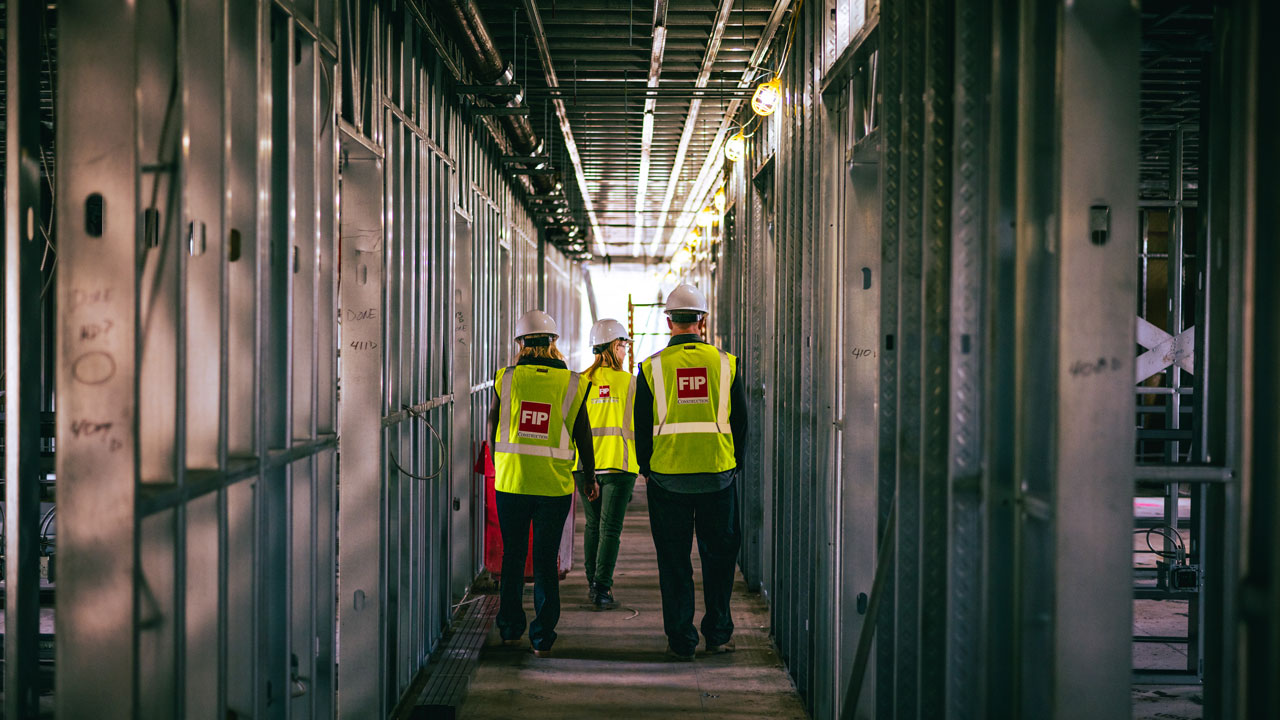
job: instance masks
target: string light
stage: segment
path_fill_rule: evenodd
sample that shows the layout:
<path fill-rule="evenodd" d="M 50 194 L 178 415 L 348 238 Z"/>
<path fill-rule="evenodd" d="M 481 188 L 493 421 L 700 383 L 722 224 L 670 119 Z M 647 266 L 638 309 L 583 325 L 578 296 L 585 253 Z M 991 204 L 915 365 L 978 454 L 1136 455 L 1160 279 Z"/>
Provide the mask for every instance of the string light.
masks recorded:
<path fill-rule="evenodd" d="M 759 116 L 768 116 L 775 112 L 781 100 L 781 87 L 780 80 L 775 77 L 770 80 L 759 85 L 752 97 L 751 104 L 753 111 Z"/>
<path fill-rule="evenodd" d="M 745 153 L 745 135 L 740 131 L 725 141 L 724 148 L 724 152 L 725 158 L 732 162 L 736 162 L 742 159 Z"/>
<path fill-rule="evenodd" d="M 692 264 L 694 257 L 692 252 L 686 247 L 676 252 L 671 261 L 673 268 L 682 269 Z"/>
<path fill-rule="evenodd" d="M 723 186 L 718 188 L 714 196 L 714 206 L 719 214 L 723 215 L 725 211 L 727 203 L 725 190 Z"/>

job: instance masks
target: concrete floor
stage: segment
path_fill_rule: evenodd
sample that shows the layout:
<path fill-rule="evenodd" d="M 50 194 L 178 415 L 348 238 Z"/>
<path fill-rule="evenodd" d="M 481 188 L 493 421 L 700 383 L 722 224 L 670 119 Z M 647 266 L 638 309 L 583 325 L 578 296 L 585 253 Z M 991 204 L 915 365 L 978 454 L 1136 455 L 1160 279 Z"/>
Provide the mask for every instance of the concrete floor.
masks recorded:
<path fill-rule="evenodd" d="M 596 612 L 587 601 L 585 579 L 582 569 L 582 511 L 577 508 L 574 567 L 561 585 L 562 613 L 554 658 L 533 658 L 526 639 L 519 648 L 501 647 L 495 628 L 487 639 L 461 717 L 536 720 L 543 718 L 604 718 L 608 720 L 695 715 L 711 718 L 804 718 L 808 716 L 769 640 L 767 608 L 758 594 L 747 593 L 740 574 L 734 600 L 737 652 L 723 656 L 699 656 L 693 663 L 674 663 L 664 659 L 665 639 L 661 629 L 661 607 L 643 485 L 638 485 L 627 515 L 615 583 L 615 595 L 622 605 L 614 611 Z M 1203 716 L 1201 686 L 1134 686 L 1133 709 L 1135 720 L 1195 720 Z M 1187 601 L 1135 601 L 1134 633 L 1140 635 L 1173 635 L 1186 631 Z M 1137 667 L 1172 669 L 1186 666 L 1186 645 L 1134 643 L 1134 662 Z M 532 617 L 531 584 L 525 591 L 526 612 Z M 1138 566 L 1154 566 L 1154 557 L 1136 556 Z M 701 606 L 700 577 L 694 552 L 695 574 Z M 1135 550 L 1145 549 L 1142 538 L 1135 536 Z"/>
<path fill-rule="evenodd" d="M 597 718 L 611 720 L 697 716 L 707 718 L 808 718 L 807 714 L 770 642 L 768 610 L 758 594 L 747 593 L 740 574 L 733 601 L 737 652 L 707 657 L 700 650 L 694 662 L 673 662 L 666 659 L 654 549 L 649 528 L 644 487 L 639 483 L 626 517 L 614 589 L 620 608 L 599 613 L 589 604 L 582 566 L 582 511 L 577 509 L 574 567 L 561 585 L 562 611 L 553 657 L 539 660 L 530 653 L 526 637 L 519 648 L 502 647 L 495 628 L 489 634 L 460 716 L 466 720 L 490 718 L 533 720 L 541 718 Z M 695 575 L 699 610 L 694 623 L 701 619 L 701 581 L 695 551 Z M 532 619 L 532 589 L 526 585 L 525 610 Z"/>

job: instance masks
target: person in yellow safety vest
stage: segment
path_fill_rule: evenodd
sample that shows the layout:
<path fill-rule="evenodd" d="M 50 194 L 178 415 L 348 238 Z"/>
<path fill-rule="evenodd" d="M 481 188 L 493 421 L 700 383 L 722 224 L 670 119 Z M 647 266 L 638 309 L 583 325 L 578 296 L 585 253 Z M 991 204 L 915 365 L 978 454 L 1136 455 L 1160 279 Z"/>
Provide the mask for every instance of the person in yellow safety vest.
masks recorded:
<path fill-rule="evenodd" d="M 558 338 L 556 322 L 546 313 L 535 309 L 518 319 L 515 337 L 521 348 L 516 364 L 496 371 L 495 394 L 488 413 L 488 434 L 494 451 L 496 503 L 503 545 L 499 611 L 495 622 L 505 645 L 516 646 L 527 625 L 522 603 L 525 562 L 532 523 L 532 559 L 534 579 L 534 619 L 528 626 L 533 653 L 540 658 L 548 656 L 557 637 L 555 629 L 560 613 L 559 580 L 557 560 L 563 529 L 571 508 L 574 460 L 576 448 L 584 493 L 591 498 L 598 496 L 590 422 L 584 405 L 592 384 L 568 368 L 554 341 Z"/>
<path fill-rule="evenodd" d="M 639 472 L 647 478 L 648 509 L 657 558 L 668 657 L 683 661 L 693 660 L 699 639 L 693 624 L 694 604 L 691 546 L 695 531 L 702 565 L 705 612 L 700 627 L 708 655 L 735 650 L 730 604 L 740 541 L 736 476 L 743 461 L 748 427 L 746 400 L 735 357 L 706 342 L 708 305 L 705 295 L 694 286 L 682 284 L 669 295 L 664 306 L 672 336 L 666 348 L 642 362 L 637 384 L 634 421 Z"/>
<path fill-rule="evenodd" d="M 601 319 L 591 327 L 590 340 L 595 356 L 593 363 L 582 375 L 594 385 L 586 406 L 592 430 L 599 496 L 591 500 L 580 490 L 581 499 L 585 501 L 584 562 L 591 601 L 599 611 L 618 607 L 612 593 L 614 571 L 618 554 L 623 520 L 634 489 L 638 470 L 633 429 L 634 377 L 622 368 L 631 340 L 624 326 L 616 319 Z"/>

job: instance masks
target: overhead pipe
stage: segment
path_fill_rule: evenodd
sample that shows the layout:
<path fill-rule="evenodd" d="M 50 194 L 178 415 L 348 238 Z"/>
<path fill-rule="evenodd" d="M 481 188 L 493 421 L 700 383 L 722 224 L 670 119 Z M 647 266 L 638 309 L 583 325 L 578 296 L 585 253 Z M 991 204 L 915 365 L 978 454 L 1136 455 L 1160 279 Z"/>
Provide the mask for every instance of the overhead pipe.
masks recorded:
<path fill-rule="evenodd" d="M 512 67 L 504 62 L 484 19 L 474 0 L 429 0 L 433 11 L 446 25 L 478 84 L 505 86 L 511 84 L 513 77 Z M 515 155 L 540 155 L 545 144 L 537 135 L 527 116 L 510 115 L 497 118 L 511 141 Z M 537 194 L 550 194 L 562 186 L 554 175 L 531 175 L 530 179 Z M 522 94 L 517 94 L 507 103 L 507 107 L 519 107 L 523 100 Z"/>
<path fill-rule="evenodd" d="M 559 123 L 565 151 L 571 160 L 584 211 L 597 243 L 604 243 L 599 221 L 593 206 L 590 186 L 586 178 L 582 161 L 569 121 L 565 101 L 560 97 L 554 97 L 553 101 Z M 536 0 L 521 0 L 542 64 L 547 87 L 552 90 L 560 89 L 560 83 L 554 68 L 546 34 Z"/>

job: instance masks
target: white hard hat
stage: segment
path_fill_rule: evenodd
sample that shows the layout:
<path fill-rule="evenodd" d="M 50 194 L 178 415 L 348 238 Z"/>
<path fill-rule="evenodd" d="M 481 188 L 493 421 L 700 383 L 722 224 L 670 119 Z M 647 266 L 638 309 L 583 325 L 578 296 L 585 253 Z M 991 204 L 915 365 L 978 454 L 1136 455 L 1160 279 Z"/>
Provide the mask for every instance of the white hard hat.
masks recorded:
<path fill-rule="evenodd" d="M 681 284 L 668 295 L 665 305 L 665 312 L 669 315 L 675 312 L 684 312 L 704 314 L 708 313 L 708 305 L 706 297 L 699 289 L 692 285 L 686 284 Z"/>
<path fill-rule="evenodd" d="M 597 321 L 591 328 L 589 340 L 592 347 L 598 347 L 609 343 L 616 339 L 631 340 L 623 324 L 614 319 L 605 318 Z"/>
<path fill-rule="evenodd" d="M 549 335 L 554 338 L 559 336 L 555 320 L 543 310 L 533 310 L 526 313 L 518 319 L 515 328 L 515 339 L 519 339 L 531 335 Z"/>

